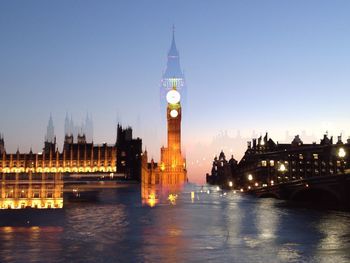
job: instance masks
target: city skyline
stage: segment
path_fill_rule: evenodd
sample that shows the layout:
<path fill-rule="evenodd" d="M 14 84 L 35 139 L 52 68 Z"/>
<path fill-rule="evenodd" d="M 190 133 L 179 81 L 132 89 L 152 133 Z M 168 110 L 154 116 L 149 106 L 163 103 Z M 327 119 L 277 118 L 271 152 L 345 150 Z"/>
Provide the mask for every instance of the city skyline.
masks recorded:
<path fill-rule="evenodd" d="M 91 112 L 94 120 L 94 139 L 96 143 L 115 142 L 117 121 L 133 127 L 135 135 L 143 139 L 143 145 L 155 159 L 159 159 L 159 147 L 164 144 L 165 129 L 161 122 L 159 95 L 160 81 L 166 65 L 166 56 L 170 46 L 172 25 L 176 26 L 176 43 L 181 56 L 181 65 L 185 72 L 188 89 L 188 100 L 184 106 L 183 147 L 188 160 L 190 180 L 199 181 L 203 170 L 190 165 L 200 157 L 192 159 L 191 154 L 197 151 L 197 145 L 210 145 L 213 138 L 222 130 L 226 130 L 231 134 L 239 129 L 245 138 L 254 132 L 261 135 L 267 131 L 275 138 L 281 141 L 288 129 L 292 135 L 299 134 L 303 130 L 319 139 L 327 130 L 333 137 L 342 133 L 345 139 L 349 134 L 350 124 L 348 115 L 349 109 L 346 99 L 349 94 L 349 69 L 350 19 L 347 14 L 349 4 L 344 1 L 336 1 L 331 4 L 321 1 L 302 2 L 256 1 L 250 3 L 223 1 L 219 6 L 206 1 L 177 1 L 168 1 L 117 3 L 105 1 L 103 5 L 88 1 L 72 3 L 65 1 L 58 5 L 41 2 L 32 3 L 8 2 L 4 1 L 0 5 L 2 41 L 0 45 L 0 82 L 3 100 L 1 105 L 0 132 L 4 134 L 6 146 L 11 153 L 19 147 L 21 151 L 29 151 L 30 147 L 39 152 L 42 147 L 50 111 L 53 117 L 57 139 L 62 144 L 64 119 L 67 111 L 77 119 L 84 119 L 86 111 Z M 203 158 L 211 158 L 214 154 L 209 146 L 205 153 Z M 235 149 L 235 155 L 243 154 L 245 148 Z"/>

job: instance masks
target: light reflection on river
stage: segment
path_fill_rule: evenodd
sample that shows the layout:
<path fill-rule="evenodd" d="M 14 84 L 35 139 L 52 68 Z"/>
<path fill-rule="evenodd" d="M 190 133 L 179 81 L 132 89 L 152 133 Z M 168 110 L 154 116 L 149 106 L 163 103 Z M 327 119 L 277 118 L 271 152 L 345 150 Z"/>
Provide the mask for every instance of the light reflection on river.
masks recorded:
<path fill-rule="evenodd" d="M 101 193 L 99 203 L 68 203 L 63 210 L 51 212 L 45 211 L 37 218 L 20 226 L 4 226 L 3 220 L 0 216 L 0 262 L 156 262 L 199 262 L 205 260 L 210 262 L 350 262 L 350 212 L 319 211 L 288 207 L 281 201 L 273 199 L 259 199 L 230 192 L 226 195 L 212 189 L 211 193 L 189 186 L 179 196 L 176 205 L 162 203 L 154 207 L 142 206 L 139 186 L 133 186 L 114 189 L 106 189 Z M 196 191 L 193 202 L 191 200 L 191 191 Z M 24 223 L 29 218 L 23 218 Z"/>

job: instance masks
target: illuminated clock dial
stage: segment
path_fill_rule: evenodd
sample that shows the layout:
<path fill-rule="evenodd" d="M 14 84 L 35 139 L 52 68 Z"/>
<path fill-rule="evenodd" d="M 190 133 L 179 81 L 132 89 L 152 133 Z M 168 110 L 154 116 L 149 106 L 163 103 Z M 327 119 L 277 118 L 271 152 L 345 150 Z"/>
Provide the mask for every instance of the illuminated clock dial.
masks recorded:
<path fill-rule="evenodd" d="M 174 109 L 170 111 L 170 115 L 172 118 L 176 118 L 178 115 L 178 111 L 175 109 Z"/>
<path fill-rule="evenodd" d="M 168 103 L 173 104 L 177 104 L 180 100 L 180 93 L 178 91 L 174 90 L 171 90 L 167 93 L 166 98 Z"/>

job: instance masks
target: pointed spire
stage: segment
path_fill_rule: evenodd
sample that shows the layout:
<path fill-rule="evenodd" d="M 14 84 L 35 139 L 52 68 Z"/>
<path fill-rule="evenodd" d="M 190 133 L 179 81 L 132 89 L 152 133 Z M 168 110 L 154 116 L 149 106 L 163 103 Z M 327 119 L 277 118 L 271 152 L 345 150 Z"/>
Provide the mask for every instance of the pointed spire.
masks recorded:
<path fill-rule="evenodd" d="M 165 71 L 163 75 L 163 81 L 165 81 L 166 85 L 172 85 L 171 83 L 171 79 L 179 79 L 183 78 L 183 74 L 180 65 L 180 60 L 179 53 L 176 46 L 175 37 L 175 28 L 173 25 L 172 40 L 171 45 L 168 54 L 167 66 Z M 170 89 L 171 87 L 172 86 L 168 87 Z"/>
<path fill-rule="evenodd" d="M 179 55 L 176 45 L 175 38 L 175 27 L 173 24 L 172 31 L 172 41 L 171 46 L 169 50 L 168 55 L 170 57 L 178 57 Z"/>
<path fill-rule="evenodd" d="M 46 136 L 45 137 L 45 141 L 52 143 L 54 142 L 54 136 L 55 138 L 54 131 L 54 127 L 53 122 L 52 115 L 50 112 L 50 116 L 47 128 Z"/>

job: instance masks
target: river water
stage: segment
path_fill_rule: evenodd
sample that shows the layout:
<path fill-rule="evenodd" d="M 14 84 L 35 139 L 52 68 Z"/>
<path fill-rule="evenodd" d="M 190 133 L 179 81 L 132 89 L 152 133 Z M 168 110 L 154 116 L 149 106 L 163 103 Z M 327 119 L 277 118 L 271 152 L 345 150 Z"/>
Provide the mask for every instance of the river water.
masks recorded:
<path fill-rule="evenodd" d="M 288 206 L 283 201 L 272 199 L 258 199 L 238 193 L 217 191 L 213 188 L 201 188 L 189 185 L 178 197 L 176 203 L 164 202 L 153 207 L 142 205 L 140 186 L 130 185 L 114 189 L 105 189 L 100 193 L 98 202 L 76 203 L 66 202 L 62 210 L 43 211 L 38 214 L 21 215 L 16 224 L 5 223 L 5 214 L 0 216 L 0 262 L 204 262 L 350 262 L 350 212 L 322 211 Z"/>

